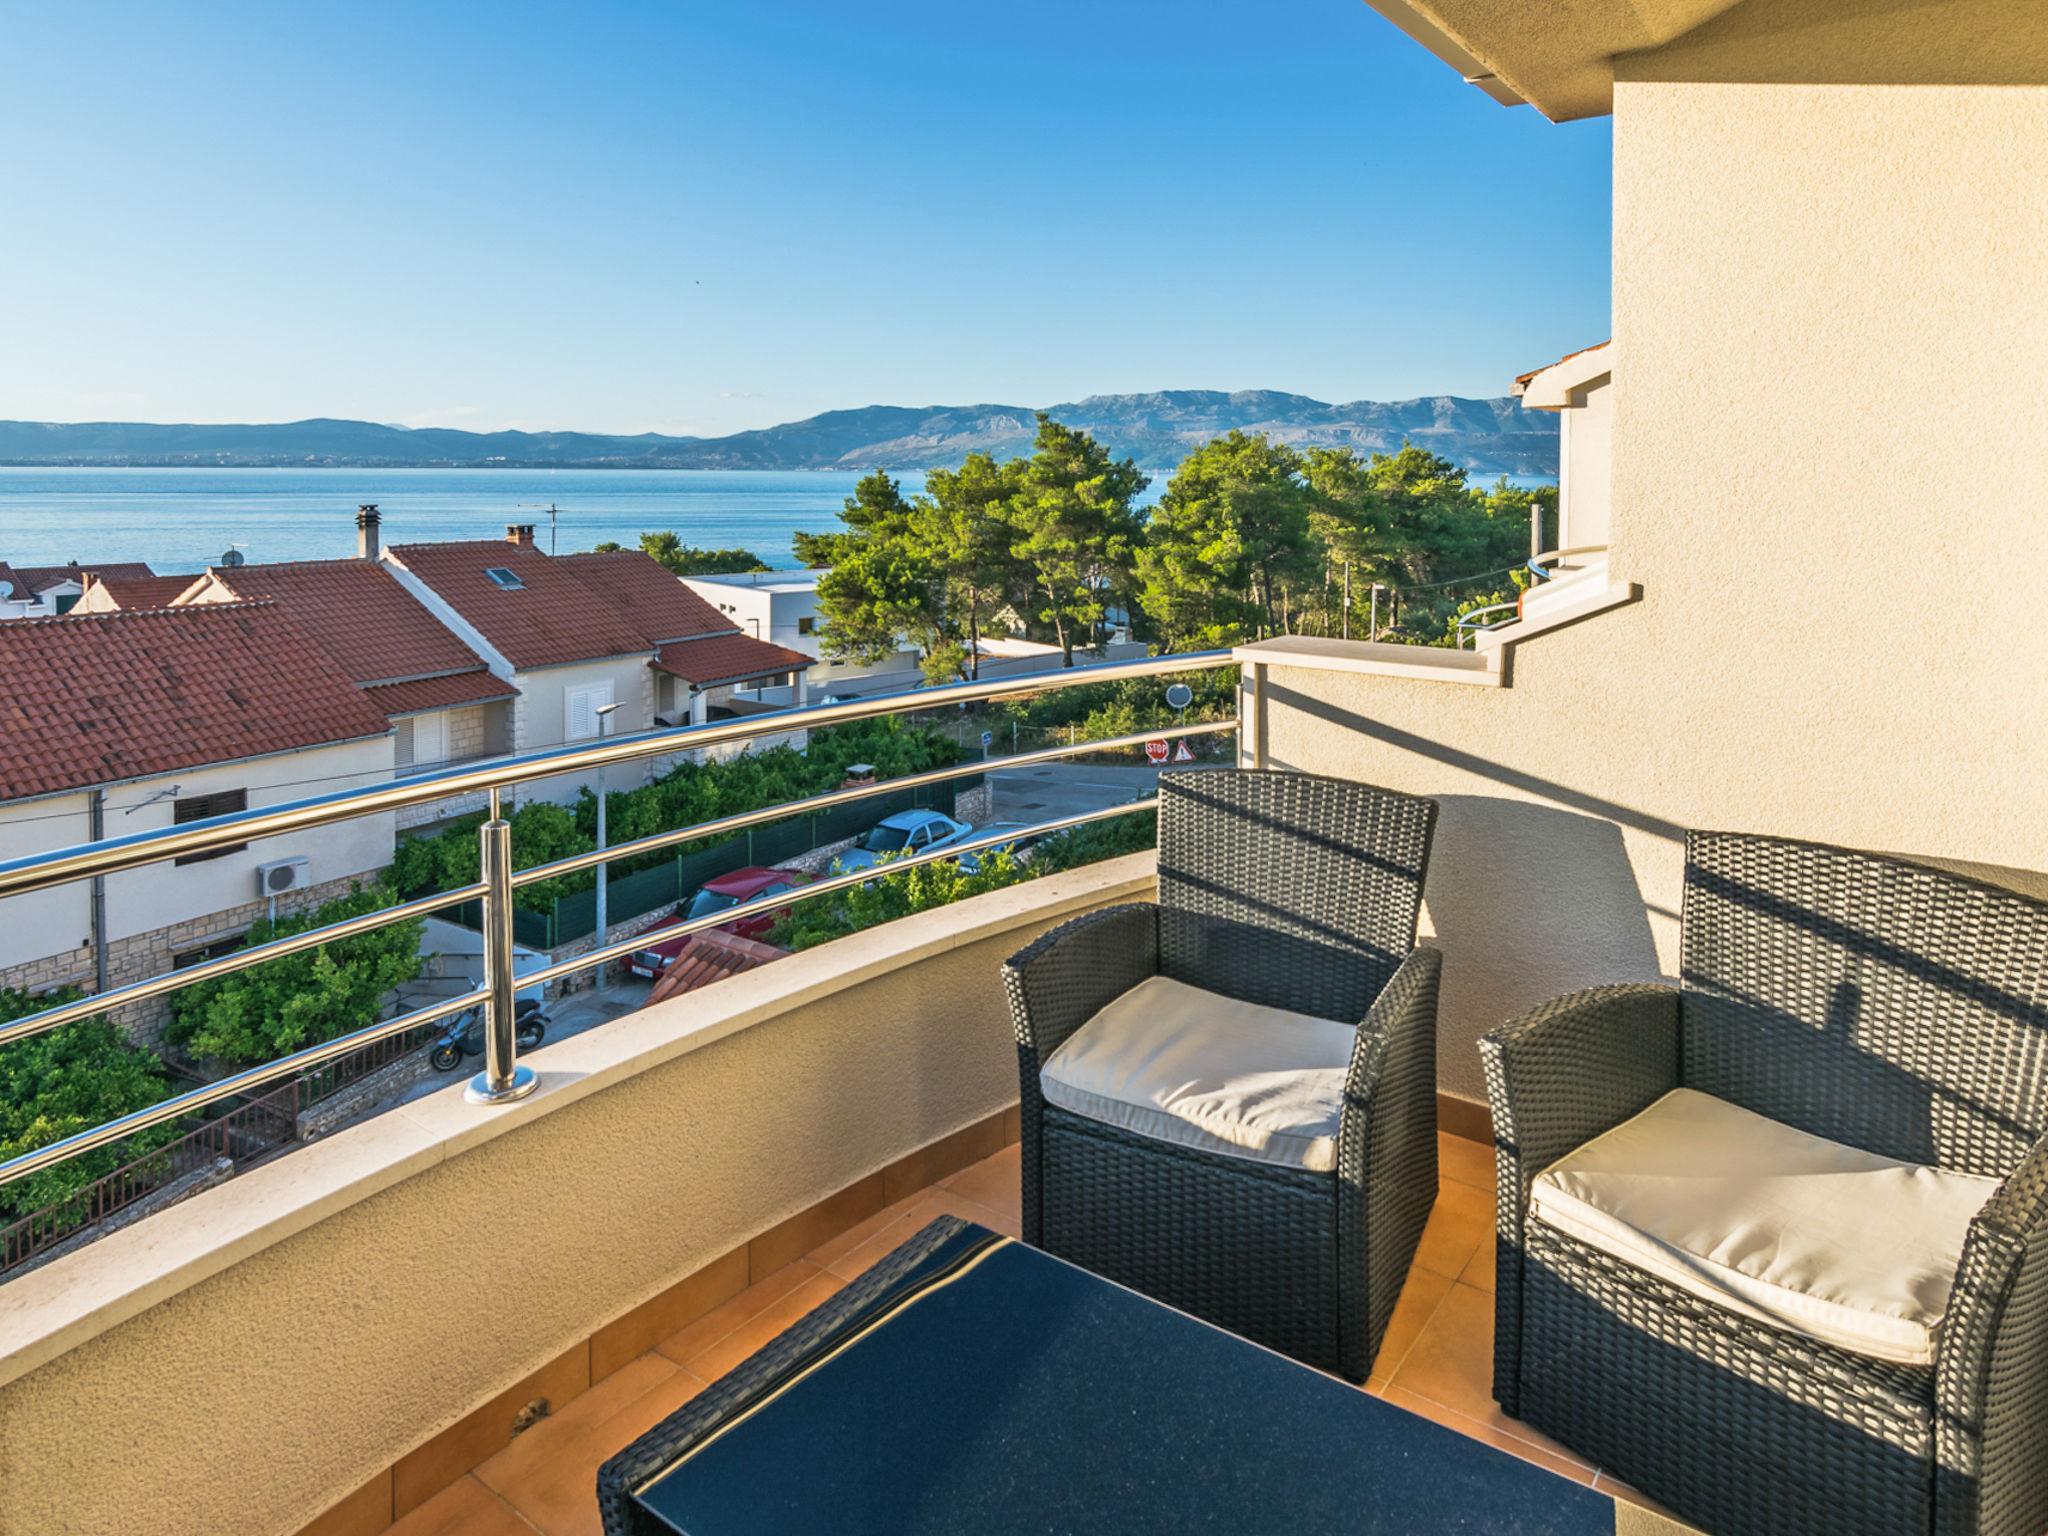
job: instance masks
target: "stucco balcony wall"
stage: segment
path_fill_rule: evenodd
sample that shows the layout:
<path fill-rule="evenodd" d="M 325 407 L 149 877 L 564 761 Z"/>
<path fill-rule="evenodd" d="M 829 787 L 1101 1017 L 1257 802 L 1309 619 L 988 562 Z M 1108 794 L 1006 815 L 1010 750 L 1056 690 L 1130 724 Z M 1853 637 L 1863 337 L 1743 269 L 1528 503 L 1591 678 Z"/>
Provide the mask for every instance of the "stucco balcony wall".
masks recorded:
<path fill-rule="evenodd" d="M 1145 853 L 1035 881 L 829 944 L 534 1053 L 542 1089 L 522 1105 L 489 1111 L 462 1103 L 459 1086 L 332 1137 L 0 1288 L 0 1536 L 287 1536 L 493 1399 L 688 1276 L 946 1136 L 1000 1117 L 1016 1100 L 1014 1043 L 997 970 L 1006 956 L 1059 920 L 1153 891 L 1152 857 Z"/>

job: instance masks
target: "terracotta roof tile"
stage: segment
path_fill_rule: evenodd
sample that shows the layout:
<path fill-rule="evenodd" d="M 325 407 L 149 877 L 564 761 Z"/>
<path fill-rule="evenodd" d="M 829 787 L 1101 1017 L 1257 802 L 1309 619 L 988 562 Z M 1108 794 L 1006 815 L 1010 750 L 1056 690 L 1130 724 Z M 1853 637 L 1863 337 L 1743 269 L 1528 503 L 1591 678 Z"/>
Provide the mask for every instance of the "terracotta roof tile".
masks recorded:
<path fill-rule="evenodd" d="M 636 550 L 579 553 L 553 558 L 608 603 L 653 645 L 703 635 L 736 632 L 735 622 L 689 588 L 651 556 Z"/>
<path fill-rule="evenodd" d="M 385 734 L 391 729 L 385 715 L 273 604 L 222 604 L 0 623 L 0 800 L 58 792 Z"/>
<path fill-rule="evenodd" d="M 49 567 L 13 566 L 14 573 L 27 583 L 31 591 L 40 592 L 66 581 L 77 580 L 83 586 L 85 577 L 96 576 L 102 579 L 127 580 L 152 577 L 156 574 L 147 564 L 140 562 L 97 563 L 84 565 L 73 562 L 65 565 Z"/>
<path fill-rule="evenodd" d="M 0 560 L 0 599 L 24 600 L 32 595 L 32 591 L 28 586 L 25 578 L 20 577 L 6 562 Z"/>
<path fill-rule="evenodd" d="M 702 688 L 791 671 L 804 671 L 812 665 L 812 658 L 792 649 L 739 634 L 725 634 L 660 646 L 654 665 L 661 670 L 682 678 Z"/>
<path fill-rule="evenodd" d="M 389 554 L 441 598 L 517 669 L 538 668 L 652 651 L 653 643 L 619 609 L 604 601 L 559 558 L 499 540 L 392 546 Z M 494 567 L 512 573 L 519 586 L 509 590 L 485 574 Z"/>
<path fill-rule="evenodd" d="M 190 575 L 134 577 L 105 577 L 95 572 L 93 586 L 104 591 L 121 610 L 169 607 L 177 597 L 201 579 Z"/>
<path fill-rule="evenodd" d="M 788 951 L 759 941 L 714 929 L 694 935 L 673 961 L 661 972 L 648 996 L 647 1004 L 686 993 L 733 975 L 737 975 L 786 956 Z"/>
<path fill-rule="evenodd" d="M 358 683 L 366 686 L 483 669 L 484 661 L 440 621 L 381 564 L 359 559 L 255 564 L 212 570 L 210 574 L 238 599 L 275 601 Z"/>
<path fill-rule="evenodd" d="M 391 717 L 492 702 L 517 697 L 517 690 L 490 672 L 480 670 L 408 682 L 368 686 L 362 690 L 379 708 Z"/>

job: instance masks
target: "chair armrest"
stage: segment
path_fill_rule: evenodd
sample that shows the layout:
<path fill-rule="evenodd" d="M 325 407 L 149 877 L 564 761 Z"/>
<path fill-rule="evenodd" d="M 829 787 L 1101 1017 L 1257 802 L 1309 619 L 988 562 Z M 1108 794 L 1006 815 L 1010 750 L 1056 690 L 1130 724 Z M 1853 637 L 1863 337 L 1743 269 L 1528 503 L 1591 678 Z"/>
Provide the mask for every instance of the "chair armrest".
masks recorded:
<path fill-rule="evenodd" d="M 1543 1169 L 1595 1136 L 1621 1123 L 1679 1084 L 1680 993 L 1670 986 L 1641 984 L 1600 987 L 1556 998 L 1481 1038 L 1479 1046 L 1488 1086 L 1496 1159 L 1496 1267 L 1494 1396 L 1508 1414 L 1518 1417 L 1524 1226 L 1531 1182 Z"/>
<path fill-rule="evenodd" d="M 1631 984 L 1598 987 L 1558 997 L 1482 1037 L 1478 1044 L 1486 1075 L 1503 1204 L 1512 1200 L 1517 1216 L 1535 1175 L 1574 1149 L 1626 1120 L 1679 1084 L 1679 991 L 1663 984 Z"/>
<path fill-rule="evenodd" d="M 1339 1365 L 1343 1375 L 1360 1382 L 1366 1380 L 1437 1192 L 1436 1085 L 1437 1010 L 1442 954 L 1423 946 L 1406 955 L 1356 1030 L 1341 1111 L 1336 1153 L 1338 1255 L 1340 1275 Z"/>
<path fill-rule="evenodd" d="M 2048 1530 L 2048 1135 L 2038 1139 L 1974 1220 L 1966 1238 L 1946 1317 L 1938 1333 L 1936 1365 L 1938 1504 L 1958 1509 L 1941 1511 L 1944 1530 Z"/>
<path fill-rule="evenodd" d="M 1158 972 L 1157 906 L 1151 903 L 1130 903 L 1104 908 L 1057 926 L 1011 957 L 1002 968 L 1021 1057 L 1032 1075 L 1091 1016 L 1119 996 Z"/>

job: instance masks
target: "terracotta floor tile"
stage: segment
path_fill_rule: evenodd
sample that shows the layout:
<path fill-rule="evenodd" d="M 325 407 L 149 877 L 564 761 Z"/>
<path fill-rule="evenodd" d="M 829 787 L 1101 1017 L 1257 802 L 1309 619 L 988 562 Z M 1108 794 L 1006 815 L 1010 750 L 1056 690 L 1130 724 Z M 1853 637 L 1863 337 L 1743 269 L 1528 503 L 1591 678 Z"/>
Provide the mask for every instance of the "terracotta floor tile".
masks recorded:
<path fill-rule="evenodd" d="M 1497 1277 L 1497 1230 L 1490 1226 L 1479 1246 L 1458 1277 L 1463 1282 L 1491 1295 L 1495 1292 Z"/>
<path fill-rule="evenodd" d="M 1021 1209 L 1021 1147 L 1013 1144 L 992 1156 L 941 1181 L 942 1186 L 990 1208 L 1017 1216 Z"/>
<path fill-rule="evenodd" d="M 657 1351 L 679 1365 L 739 1328 L 780 1300 L 783 1296 L 820 1272 L 818 1265 L 800 1259 L 760 1281 L 656 1346 Z"/>
<path fill-rule="evenodd" d="M 1595 1476 L 1593 1469 L 1573 1459 L 1561 1449 L 1522 1439 L 1481 1423 L 1420 1395 L 1403 1389 L 1397 1383 L 1386 1388 L 1382 1396 L 1390 1403 L 1578 1483 L 1591 1487 Z"/>
<path fill-rule="evenodd" d="M 713 1382 L 759 1350 L 817 1306 L 845 1287 L 845 1282 L 832 1272 L 812 1270 L 809 1277 L 761 1314 L 685 1361 L 686 1368 L 705 1382 Z"/>
<path fill-rule="evenodd" d="M 533 1536 L 534 1529 L 512 1507 L 473 1476 L 465 1475 L 388 1528 L 387 1536 Z"/>
<path fill-rule="evenodd" d="M 1415 1255 L 1414 1264 L 1449 1279 L 1457 1279 L 1494 1225 L 1493 1204 L 1490 1193 L 1446 1179 L 1440 1183 L 1438 1195 Z"/>
<path fill-rule="evenodd" d="M 1460 1137 L 1439 1133 L 1439 1169 L 1442 1180 L 1453 1181 L 1492 1191 L 1496 1182 L 1496 1165 L 1492 1147 Z"/>
<path fill-rule="evenodd" d="M 1592 1467 L 1565 1447 L 1502 1413 L 1492 1398 L 1493 1296 L 1460 1282 L 1453 1285 L 1391 1377 L 1388 1396 L 1391 1401 L 1401 1392 L 1420 1397 L 1475 1424 L 1475 1438 L 1505 1436 L 1592 1471 Z"/>
<path fill-rule="evenodd" d="M 1015 1238 L 1021 1234 L 1021 1221 L 1013 1214 L 988 1207 L 949 1189 L 935 1188 L 906 1203 L 906 1210 L 898 1219 L 828 1265 L 829 1271 L 844 1281 L 856 1278 L 939 1215 L 954 1215 Z"/>
<path fill-rule="evenodd" d="M 806 1261 L 822 1268 L 830 1267 L 853 1250 L 862 1246 L 879 1233 L 899 1220 L 926 1198 L 928 1191 L 920 1189 L 891 1204 L 804 1255 Z"/>
<path fill-rule="evenodd" d="M 1412 1269 L 1392 1315 L 1371 1371 L 1371 1380 L 1383 1383 L 1393 1375 L 1452 1286 L 1452 1281 L 1418 1266 Z"/>
<path fill-rule="evenodd" d="M 672 1367 L 654 1387 L 601 1420 L 581 1425 L 576 1434 L 558 1445 L 555 1454 L 526 1471 L 502 1489 L 505 1498 L 532 1525 L 547 1536 L 602 1536 L 595 1492 L 598 1466 L 701 1391 L 705 1383 L 690 1373 Z"/>
<path fill-rule="evenodd" d="M 512 1488 L 542 1465 L 578 1444 L 589 1432 L 678 1371 L 674 1362 L 652 1352 L 636 1358 L 550 1416 L 516 1437 L 508 1446 L 476 1467 L 475 1477 L 497 1492 L 510 1498 Z"/>

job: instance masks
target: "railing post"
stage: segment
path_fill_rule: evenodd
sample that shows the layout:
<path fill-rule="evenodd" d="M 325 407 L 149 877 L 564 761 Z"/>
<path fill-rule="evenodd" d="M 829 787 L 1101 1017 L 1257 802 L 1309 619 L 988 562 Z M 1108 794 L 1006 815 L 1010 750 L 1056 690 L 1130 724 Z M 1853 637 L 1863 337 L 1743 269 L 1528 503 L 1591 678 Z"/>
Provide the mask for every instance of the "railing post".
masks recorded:
<path fill-rule="evenodd" d="M 491 818 L 480 828 L 482 876 L 489 889 L 483 903 L 483 988 L 488 995 L 485 1004 L 485 1070 L 472 1079 L 464 1095 L 471 1104 L 501 1104 L 524 1098 L 538 1086 L 534 1071 L 516 1062 L 514 945 L 511 828 L 501 811 L 499 791 L 491 790 Z"/>

